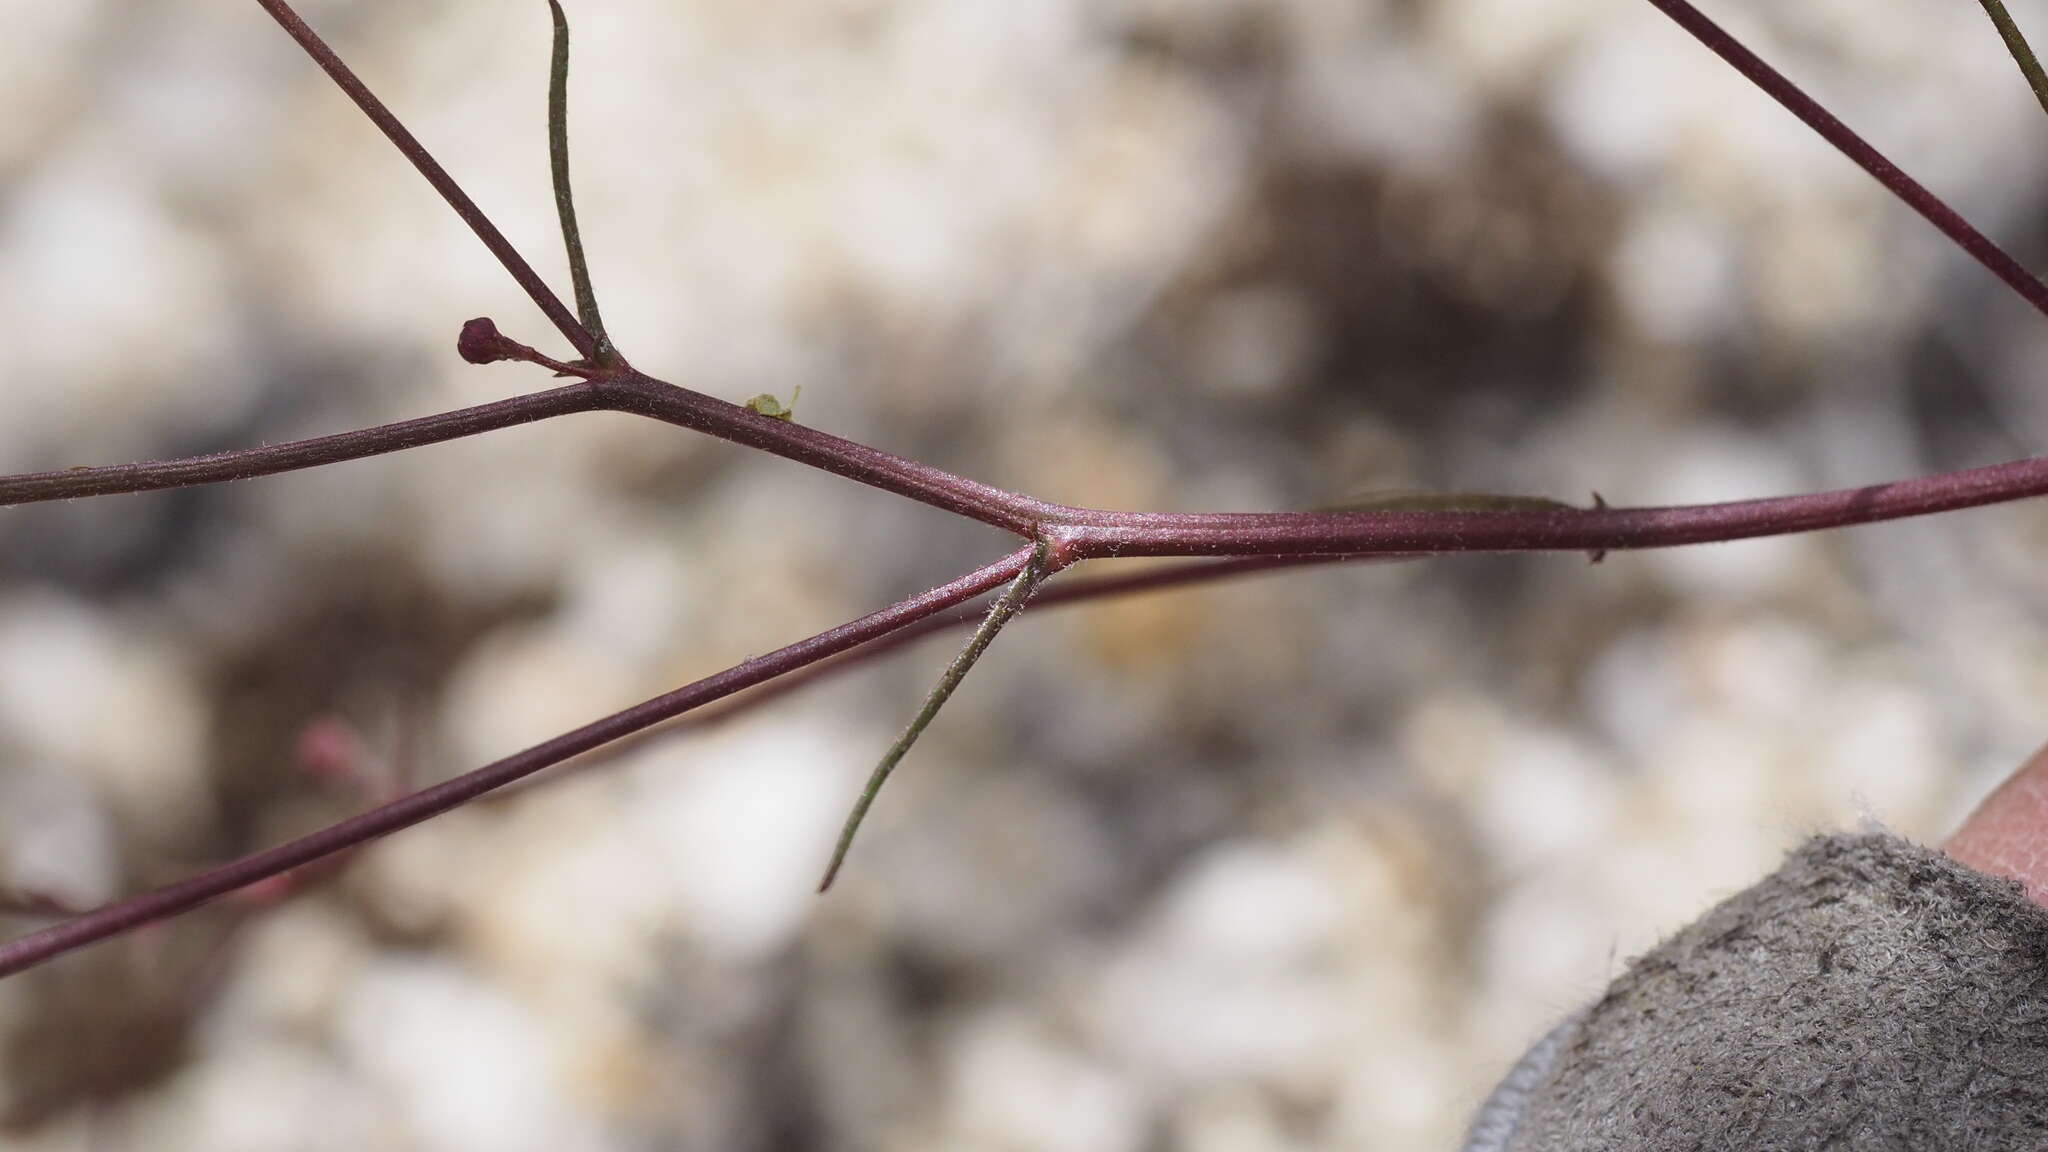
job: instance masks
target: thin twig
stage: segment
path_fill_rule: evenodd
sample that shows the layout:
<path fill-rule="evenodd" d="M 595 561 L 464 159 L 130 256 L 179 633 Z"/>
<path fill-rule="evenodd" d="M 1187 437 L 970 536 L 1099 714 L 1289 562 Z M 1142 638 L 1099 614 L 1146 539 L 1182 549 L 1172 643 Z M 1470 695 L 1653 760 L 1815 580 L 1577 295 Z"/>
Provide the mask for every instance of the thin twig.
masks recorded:
<path fill-rule="evenodd" d="M 723 697 L 813 663 L 990 590 L 1029 568 L 1036 549 L 1023 547 L 992 564 L 875 613 L 761 656 L 581 727 L 519 753 L 287 843 L 242 858 L 200 874 L 0 944 L 0 977 L 8 976 L 138 926 L 174 916 L 231 891 L 358 846 L 440 814 L 502 786 Z"/>
<path fill-rule="evenodd" d="M 1396 511 L 1329 513 L 1134 513 L 1063 506 L 1002 490 L 811 428 L 761 416 L 737 406 L 629 371 L 618 380 L 597 380 L 415 420 L 274 446 L 176 460 L 0 477 L 0 506 L 243 479 L 396 451 L 574 412 L 610 410 L 661 420 L 765 451 L 1026 536 L 1045 535 L 1059 563 L 1112 556 L 1242 556 L 1630 550 L 1823 530 L 2001 503 L 2048 494 L 2048 456 L 1855 488 L 1724 503 L 1666 507 L 1533 508 L 1492 511 Z"/>
<path fill-rule="evenodd" d="M 286 443 L 171 460 L 62 470 L 0 477 L 0 507 L 53 500 L 174 488 L 253 478 L 389 453 L 602 407 L 601 397 L 589 385 L 580 383 L 490 403 L 380 426 Z"/>
<path fill-rule="evenodd" d="M 256 0 L 406 157 L 481 240 L 553 324 L 585 358 L 594 357 L 596 346 L 594 339 L 484 213 L 430 153 L 294 10 L 288 0 Z"/>
<path fill-rule="evenodd" d="M 983 621 L 942 674 L 917 713 L 873 769 L 847 817 L 817 890 L 822 893 L 830 888 L 867 813 L 888 778 L 1006 624 L 1020 612 L 1045 574 L 1046 548 L 1041 542 L 1033 547 L 1030 561 L 991 605 Z"/>
<path fill-rule="evenodd" d="M 1665 546 L 1823 529 L 2002 502 L 2048 493 L 2048 460 L 2038 458 L 1863 488 L 1731 503 L 1669 508 L 1573 508 L 1190 515 L 1107 512 L 1056 505 L 1010 493 L 810 429 L 770 419 L 639 374 L 621 371 L 548 393 L 334 437 L 186 460 L 0 479 L 0 502 L 8 503 L 243 478 L 392 451 L 574 411 L 611 408 L 698 429 L 1037 538 L 1044 542 L 940 589 L 565 734 L 520 754 L 279 847 L 0 946 L 1 976 L 428 818 L 494 788 L 749 686 L 760 684 L 894 631 L 1011 579 L 1017 605 L 1034 584 L 1033 570 L 1109 555 L 1278 555 L 1546 550 L 1588 551 Z M 1860 165 L 2038 308 L 2048 313 L 2048 288 L 1928 191 L 1684 0 L 1650 0 Z M 440 166 L 282 0 L 258 0 L 420 169 L 586 358 L 596 344 Z"/>
<path fill-rule="evenodd" d="M 2048 494 L 2048 458 L 2033 457 L 2007 463 L 1868 486 L 1760 499 L 1685 506 L 1561 508 L 1551 511 L 1365 513 L 1165 514 L 1091 513 L 1089 522 L 1047 530 L 1056 553 L 1076 559 L 1115 556 L 1510 552 L 1533 551 L 1597 552 L 1645 549 L 1811 532 L 2002 503 Z"/>
<path fill-rule="evenodd" d="M 1859 490 L 1687 509 L 1601 509 L 1549 515 L 1539 511 L 1378 513 L 1323 517 L 1307 514 L 1207 517 L 1093 512 L 1031 500 L 787 422 L 772 420 L 639 374 L 605 385 L 618 393 L 612 407 L 691 427 L 836 472 L 1030 537 L 1049 524 L 1067 527 L 1052 542 L 1075 557 L 1121 554 L 1234 555 L 1278 553 L 1632 548 L 1826 528 L 2038 495 L 2048 490 L 2048 463 L 2032 460 Z M 2046 314 L 2048 286 L 1768 64 L 1684 0 L 1649 1 L 1771 95 Z M 411 136 L 281 0 L 259 0 L 329 72 L 489 241 L 496 233 Z"/>
<path fill-rule="evenodd" d="M 1018 495 L 812 428 L 763 416 L 727 402 L 628 371 L 619 379 L 597 374 L 584 383 L 412 420 L 283 444 L 171 460 L 0 476 L 0 506 L 178 487 L 245 479 L 388 453 L 575 412 L 614 411 L 659 420 L 767 452 L 1031 538 L 1038 523 L 1076 510 Z M 487 321 L 470 321 L 465 334 Z"/>
<path fill-rule="evenodd" d="M 728 441 L 774 454 L 1030 538 L 1037 536 L 1039 526 L 1075 514 L 1075 509 L 1010 492 L 801 424 L 770 417 L 633 371 L 604 383 L 608 407 L 717 436 Z"/>
<path fill-rule="evenodd" d="M 1921 185 L 1792 82 L 1685 0 L 1648 0 L 1660 10 L 1883 184 L 1892 194 L 1921 215 L 2042 313 L 2048 314 L 2048 287 L 1932 192 Z"/>
<path fill-rule="evenodd" d="M 936 633 L 975 624 L 986 616 L 986 607 L 965 603 L 885 634 L 831 658 L 757 686 L 715 708 L 703 709 L 627 737 L 578 762 L 577 770 L 596 768 L 653 742 L 714 727 L 819 682 L 856 669 Z M 1042 581 L 1030 604 L 1034 615 L 1050 610 L 1229 580 L 1245 576 L 1280 573 L 1300 568 L 1410 561 L 1424 557 L 1390 554 L 1361 556 L 1268 556 L 1178 562 L 1118 575 L 1071 580 L 1048 588 Z M 520 793 L 521 787 L 498 793 L 501 799 Z M 531 779 L 522 788 L 545 783 Z"/>
<path fill-rule="evenodd" d="M 594 358 L 599 364 L 612 365 L 620 361 L 602 323 L 577 222 L 569 170 L 567 114 L 567 88 L 569 65 L 569 31 L 566 16 L 559 0 L 549 0 L 554 29 L 549 92 L 549 141 L 553 189 L 573 282 L 573 289 L 581 322 L 594 339 Z"/>
<path fill-rule="evenodd" d="M 1981 5 L 1992 22 L 2044 111 L 2048 113 L 2048 77 L 2020 29 L 2007 10 L 2002 0 L 1980 0 Z"/>

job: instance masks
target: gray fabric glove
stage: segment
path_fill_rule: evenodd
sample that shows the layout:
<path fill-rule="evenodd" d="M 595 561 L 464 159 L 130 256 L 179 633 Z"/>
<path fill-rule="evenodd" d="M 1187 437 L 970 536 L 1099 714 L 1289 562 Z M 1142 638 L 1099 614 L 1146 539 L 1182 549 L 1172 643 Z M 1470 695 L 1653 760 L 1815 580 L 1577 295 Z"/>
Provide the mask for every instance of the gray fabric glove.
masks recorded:
<path fill-rule="evenodd" d="M 1883 835 L 1817 837 L 1793 853 L 1784 866 L 1631 963 L 1602 996 L 1540 1041 L 1509 1075 L 1473 1122 L 1466 1152 L 1563 1152 L 1821 1149 L 1981 1150 L 2048 1149 L 2048 910 L 2027 901 L 2018 883 L 1977 873 L 1935 852 Z"/>

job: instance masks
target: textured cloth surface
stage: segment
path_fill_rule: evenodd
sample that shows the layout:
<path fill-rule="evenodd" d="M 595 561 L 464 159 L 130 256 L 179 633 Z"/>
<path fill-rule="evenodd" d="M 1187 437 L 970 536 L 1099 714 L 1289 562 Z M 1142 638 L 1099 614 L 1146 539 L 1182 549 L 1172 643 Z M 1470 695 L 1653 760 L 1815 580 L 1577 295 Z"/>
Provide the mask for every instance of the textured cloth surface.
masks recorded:
<path fill-rule="evenodd" d="M 1478 1111 L 1468 1127 L 1462 1152 L 1507 1152 L 1533 1095 L 1547 1080 L 1561 1050 L 1575 1029 L 1578 1017 L 1574 1014 L 1558 1024 L 1526 1052 L 1501 1080 Z"/>
<path fill-rule="evenodd" d="M 1929 850 L 1886 836 L 1834 836 L 1810 840 L 1775 874 L 1732 898 L 1638 960 L 1564 1030 L 1544 1039 L 1555 1051 L 1540 1082 L 1519 1097 L 1519 1116 L 1492 1116 L 1494 1147 L 1521 1152 L 1826 1149 L 2048 1149 L 2048 911 L 2025 900 L 2017 884 L 1975 872 Z"/>

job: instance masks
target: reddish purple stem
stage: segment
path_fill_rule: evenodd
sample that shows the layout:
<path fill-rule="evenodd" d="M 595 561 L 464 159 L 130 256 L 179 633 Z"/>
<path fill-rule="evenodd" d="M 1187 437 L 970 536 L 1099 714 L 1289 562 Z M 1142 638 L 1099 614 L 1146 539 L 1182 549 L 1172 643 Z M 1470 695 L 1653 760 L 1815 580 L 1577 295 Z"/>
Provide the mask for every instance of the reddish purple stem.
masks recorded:
<path fill-rule="evenodd" d="M 759 657 L 581 727 L 519 753 L 287 843 L 242 858 L 200 874 L 0 944 L 0 977 L 8 976 L 138 926 L 182 913 L 228 892 L 358 846 L 437 815 L 536 772 L 746 688 L 773 679 L 886 634 L 983 593 L 1014 578 L 1032 558 L 1034 548 L 1026 547 L 971 573 L 875 613 Z"/>
<path fill-rule="evenodd" d="M 1801 533 L 1988 505 L 2048 494 L 2048 458 L 2034 457 L 1991 466 L 1848 489 L 1704 505 L 1503 511 L 1215 514 L 1148 514 L 1090 513 L 1071 527 L 1050 529 L 1056 550 L 1069 557 L 1484 552 L 1629 550 Z"/>
<path fill-rule="evenodd" d="M 1880 182 L 1890 193 L 1916 211 L 2042 313 L 2048 314 L 2048 286 L 1946 204 L 1785 77 L 1686 0 L 1648 0 L 1670 18 Z"/>
<path fill-rule="evenodd" d="M 156 490 L 253 478 L 390 453 L 602 407 L 602 399 L 589 384 L 579 383 L 542 392 L 381 426 L 273 445 L 172 460 L 69 469 L 0 477 L 0 507 L 53 500 Z"/>
<path fill-rule="evenodd" d="M 1050 544 L 1053 569 L 1089 557 L 1161 555 L 1254 557 L 1093 585 L 1087 596 L 1342 555 L 1396 556 L 1460 551 L 1611 550 L 1665 546 L 1817 530 L 1997 503 L 2048 493 L 2048 460 L 2038 458 L 1848 490 L 1687 507 L 1316 513 L 1153 514 L 1092 510 L 1037 501 L 621 369 L 595 372 L 581 383 L 473 408 L 295 443 L 178 460 L 0 478 L 0 505 L 244 479 L 410 448 L 575 412 L 613 410 L 662 420 L 786 457 Z M 795 684 L 797 670 L 872 641 L 902 642 L 921 622 L 1015 577 L 1034 553 L 1029 546 L 979 571 L 862 619 L 744 663 L 429 789 L 275 848 L 0 945 L 1 977 L 145 923 L 169 917 L 227 892 L 361 845 L 517 780 L 751 686 Z M 2043 312 L 2048 314 L 2048 288 L 1959 215 L 1685 0 L 1649 0 L 1865 169 Z M 436 188 L 586 359 L 595 341 L 455 182 L 284 0 L 258 0 Z M 464 353 L 486 360 L 525 346 L 490 342 L 472 325 Z"/>
<path fill-rule="evenodd" d="M 427 150 L 285 0 L 256 0 L 406 157 L 480 239 L 553 324 L 586 359 L 595 355 L 596 341 L 483 212 Z"/>
<path fill-rule="evenodd" d="M 449 413 L 305 441 L 180 460 L 0 477 L 0 505 L 240 479 L 375 455 L 568 413 L 598 410 L 625 412 L 683 426 L 833 473 L 1034 539 L 1047 538 L 1057 563 L 1120 556 L 1304 556 L 1474 552 L 1627 550 L 1823 530 L 2048 495 L 2048 458 L 2032 457 L 2006 463 L 1850 489 L 1696 506 L 1433 511 L 1218 513 L 1136 513 L 1072 507 L 1015 494 L 808 427 L 759 415 L 741 407 L 632 372 Z"/>

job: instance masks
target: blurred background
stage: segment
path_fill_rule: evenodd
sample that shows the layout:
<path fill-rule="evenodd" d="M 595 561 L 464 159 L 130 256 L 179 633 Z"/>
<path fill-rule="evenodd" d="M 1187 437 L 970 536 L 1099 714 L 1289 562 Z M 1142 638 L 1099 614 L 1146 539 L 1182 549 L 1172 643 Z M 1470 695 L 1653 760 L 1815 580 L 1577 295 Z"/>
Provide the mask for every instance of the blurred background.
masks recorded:
<path fill-rule="evenodd" d="M 1486 558 L 1299 572 L 1026 617 L 1004 635 L 889 788 L 832 896 L 810 893 L 848 801 L 958 642 L 938 637 L 707 730 L 667 737 L 401 834 L 352 858 L 0 983 L 0 1141 L 12 1150 L 1151 1150 L 1442 1149 L 1519 1050 L 1643 948 L 1762 873 L 1806 834 L 1873 822 L 1933 842 L 2048 734 L 2048 514 L 2029 504 L 1795 539 L 1634 555 Z M 586 238 L 611 332 L 640 368 L 733 401 L 772 391 L 805 423 L 1048 499 L 1125 509 L 1302 509 L 1389 487 L 1504 491 L 1627 504 L 1729 499 L 1868 482 L 2026 455 L 2048 442 L 2048 323 L 1639 0 L 819 0 L 572 3 L 574 161 Z M 256 483 L 0 511 L 0 886 L 71 905 L 98 903 L 257 849 L 940 582 L 1009 549 L 998 534 L 799 467 L 623 415 L 589 415 Z M 537 369 L 462 365 L 453 338 L 472 315 L 558 354 L 560 342 L 457 220 L 253 4 L 4 0 L 0 63 L 0 472 L 182 455 L 344 430 L 551 386 Z M 1976 6 L 1949 0 L 1717 0 L 1708 9 L 2033 267 L 2048 266 L 2048 126 Z M 566 294 L 544 155 L 547 13 L 540 1 L 321 2 L 303 9 Z"/>

